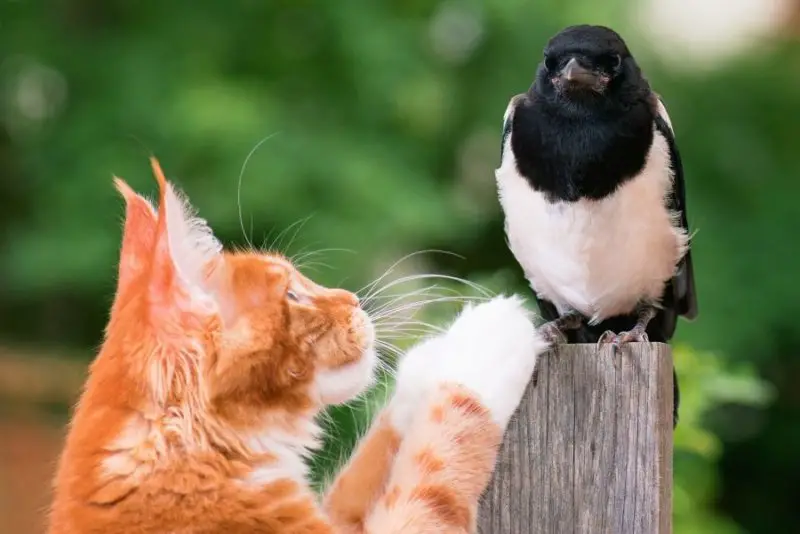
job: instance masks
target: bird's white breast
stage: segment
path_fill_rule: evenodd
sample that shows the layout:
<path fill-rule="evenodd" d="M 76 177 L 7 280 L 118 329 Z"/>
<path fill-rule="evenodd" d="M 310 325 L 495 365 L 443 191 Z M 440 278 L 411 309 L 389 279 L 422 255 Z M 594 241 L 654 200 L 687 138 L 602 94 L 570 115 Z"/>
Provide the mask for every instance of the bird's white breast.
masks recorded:
<path fill-rule="evenodd" d="M 640 301 L 658 302 L 666 281 L 673 276 L 677 263 L 685 252 L 688 238 L 666 206 L 666 196 L 671 186 L 672 174 L 669 170 L 668 146 L 663 136 L 656 132 L 645 167 L 639 175 L 622 185 L 615 193 L 601 200 L 580 200 L 576 202 L 549 202 L 542 193 L 535 191 L 517 171 L 508 136 L 503 161 L 496 173 L 500 201 L 505 213 L 507 236 L 511 250 L 524 270 L 527 278 L 538 295 L 552 302 L 560 312 L 575 310 L 597 322 L 614 315 L 631 312 Z"/>

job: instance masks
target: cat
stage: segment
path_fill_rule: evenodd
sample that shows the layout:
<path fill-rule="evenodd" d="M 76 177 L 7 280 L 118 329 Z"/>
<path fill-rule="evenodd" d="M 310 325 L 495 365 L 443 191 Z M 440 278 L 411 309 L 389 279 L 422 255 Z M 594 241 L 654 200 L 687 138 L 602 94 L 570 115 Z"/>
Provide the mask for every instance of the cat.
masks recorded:
<path fill-rule="evenodd" d="M 225 252 L 204 220 L 197 217 L 187 200 L 165 177 L 155 157 L 151 162 L 160 190 L 158 209 L 117 177 L 114 181 L 126 204 L 116 290 L 103 343 L 72 416 L 64 449 L 59 459 L 49 517 L 48 534 L 131 533 L 211 534 L 264 533 L 330 534 L 457 533 L 474 531 L 478 498 L 489 481 L 505 427 L 521 399 L 539 354 L 548 348 L 519 297 L 501 296 L 477 305 L 467 305 L 443 334 L 421 341 L 398 364 L 396 390 L 320 503 L 307 482 L 305 455 L 320 444 L 315 417 L 324 406 L 346 402 L 371 386 L 377 362 L 374 327 L 353 292 L 316 285 L 278 253 Z"/>

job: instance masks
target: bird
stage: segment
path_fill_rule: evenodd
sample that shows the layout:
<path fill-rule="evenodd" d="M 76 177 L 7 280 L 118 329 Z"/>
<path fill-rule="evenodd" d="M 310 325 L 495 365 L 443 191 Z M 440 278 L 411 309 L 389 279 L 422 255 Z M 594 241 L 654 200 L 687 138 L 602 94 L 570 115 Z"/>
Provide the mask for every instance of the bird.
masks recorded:
<path fill-rule="evenodd" d="M 548 40 L 529 90 L 511 98 L 504 114 L 500 164 L 495 173 L 508 246 L 532 288 L 544 324 L 540 328 L 551 342 L 612 344 L 615 353 L 630 342 L 669 342 L 674 335 L 679 317 L 693 321 L 698 312 L 688 224 L 684 171 L 672 124 L 662 97 L 654 92 L 623 38 L 613 28 L 584 24 L 566 27 Z M 673 366 L 673 429 L 678 423 L 679 387 Z"/>

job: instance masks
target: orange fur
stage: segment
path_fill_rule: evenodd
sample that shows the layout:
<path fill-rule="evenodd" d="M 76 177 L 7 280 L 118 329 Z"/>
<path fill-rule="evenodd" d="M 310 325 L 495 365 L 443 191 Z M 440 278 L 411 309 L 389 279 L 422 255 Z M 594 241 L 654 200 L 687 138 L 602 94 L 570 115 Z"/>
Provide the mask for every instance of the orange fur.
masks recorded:
<path fill-rule="evenodd" d="M 413 431 L 405 438 L 397 454 L 385 496 L 378 501 L 367 523 L 367 531 L 371 533 L 429 533 L 454 534 L 474 532 L 478 500 L 490 479 L 504 431 L 491 419 L 489 412 L 471 392 L 456 384 L 443 384 L 435 391 L 429 407 L 417 414 L 412 425 Z"/>
<path fill-rule="evenodd" d="M 473 393 L 457 386 L 440 387 L 427 407 L 422 406 L 413 427 L 403 435 L 390 421 L 391 406 L 382 413 L 320 506 L 306 483 L 303 456 L 318 445 L 314 418 L 325 405 L 347 401 L 369 385 L 375 362 L 373 326 L 353 293 L 319 286 L 277 254 L 223 252 L 204 222 L 196 217 L 153 158 L 152 165 L 160 191 L 157 211 L 118 177 L 115 182 L 126 204 L 117 289 L 104 341 L 76 407 L 55 479 L 49 534 L 120 533 L 332 533 L 467 532 L 473 527 L 476 502 L 491 473 L 502 431 Z"/>

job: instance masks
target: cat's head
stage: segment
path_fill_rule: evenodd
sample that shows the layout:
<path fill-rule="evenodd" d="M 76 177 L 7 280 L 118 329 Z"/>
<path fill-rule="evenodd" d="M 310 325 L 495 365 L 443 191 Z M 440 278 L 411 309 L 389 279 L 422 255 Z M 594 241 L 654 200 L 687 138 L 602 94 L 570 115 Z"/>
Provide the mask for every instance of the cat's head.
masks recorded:
<path fill-rule="evenodd" d="M 269 253 L 224 251 L 204 220 L 197 218 L 189 204 L 164 177 L 157 161 L 151 160 L 161 194 L 157 210 L 120 179 L 115 181 L 127 204 L 117 288 L 103 350 L 93 365 L 92 374 L 104 373 L 107 392 L 132 403 L 143 402 L 142 410 L 192 407 L 234 425 L 255 425 L 264 412 L 273 409 L 306 412 L 347 401 L 365 389 L 372 381 L 376 360 L 373 325 L 352 292 L 320 286 L 300 273 L 285 257 Z M 123 378 L 130 387 L 116 382 L 111 377 Z"/>

